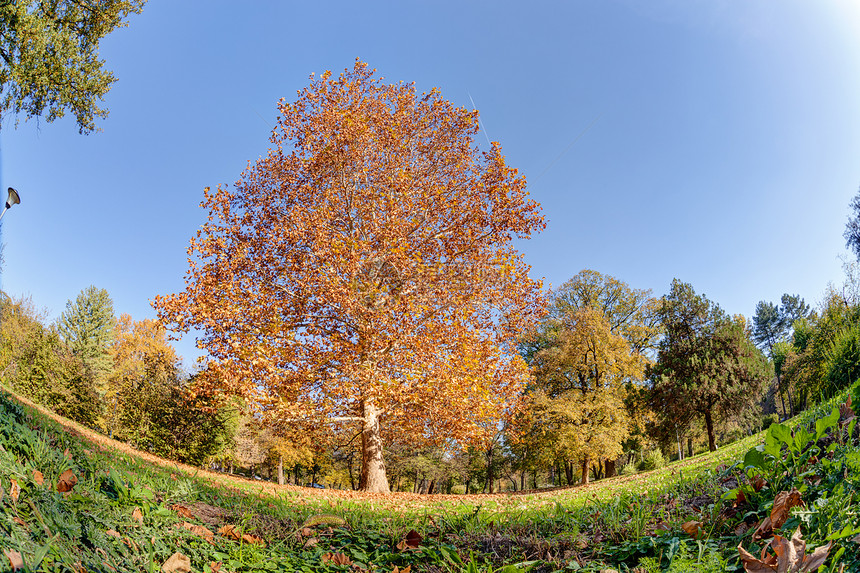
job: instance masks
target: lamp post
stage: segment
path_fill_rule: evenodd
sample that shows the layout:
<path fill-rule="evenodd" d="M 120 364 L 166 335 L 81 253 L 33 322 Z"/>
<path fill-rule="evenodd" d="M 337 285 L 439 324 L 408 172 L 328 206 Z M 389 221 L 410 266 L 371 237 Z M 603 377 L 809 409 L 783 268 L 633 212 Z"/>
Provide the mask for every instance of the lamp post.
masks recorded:
<path fill-rule="evenodd" d="M 0 220 L 4 216 L 6 211 L 14 205 L 16 204 L 20 204 L 20 198 L 18 192 L 14 188 L 10 187 L 8 189 L 8 197 L 5 203 L 5 206 L 2 212 L 0 212 Z"/>

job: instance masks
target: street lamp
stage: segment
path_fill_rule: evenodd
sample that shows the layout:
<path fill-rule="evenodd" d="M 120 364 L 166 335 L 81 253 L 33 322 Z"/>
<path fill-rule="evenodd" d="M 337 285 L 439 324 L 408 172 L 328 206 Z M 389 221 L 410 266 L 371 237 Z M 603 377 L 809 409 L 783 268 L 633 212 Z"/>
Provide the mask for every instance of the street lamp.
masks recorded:
<path fill-rule="evenodd" d="M 3 210 L 0 214 L 0 220 L 7 210 L 16 204 L 20 204 L 20 198 L 17 191 L 14 188 L 10 187 L 8 189 L 8 197 Z"/>

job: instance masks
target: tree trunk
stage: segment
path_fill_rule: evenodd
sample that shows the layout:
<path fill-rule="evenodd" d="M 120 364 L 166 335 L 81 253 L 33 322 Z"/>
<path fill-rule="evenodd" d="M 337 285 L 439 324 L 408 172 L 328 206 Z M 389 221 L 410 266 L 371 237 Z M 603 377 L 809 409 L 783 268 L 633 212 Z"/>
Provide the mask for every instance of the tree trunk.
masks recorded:
<path fill-rule="evenodd" d="M 716 451 L 717 447 L 715 442 L 714 425 L 711 412 L 710 410 L 706 410 L 704 416 L 705 414 L 705 423 L 708 436 L 709 448 L 710 452 Z"/>
<path fill-rule="evenodd" d="M 387 479 L 383 456 L 383 448 L 379 418 L 380 412 L 371 400 L 364 400 L 362 404 L 364 422 L 362 432 L 362 462 L 360 486 L 362 491 L 374 493 L 390 493 L 390 488 Z"/>
<path fill-rule="evenodd" d="M 431 479 L 426 493 L 429 495 L 433 494 L 436 485 L 436 481 L 435 479 Z"/>
<path fill-rule="evenodd" d="M 615 476 L 617 471 L 616 468 L 616 461 L 607 459 L 605 462 L 605 477 L 610 478 Z"/>
<path fill-rule="evenodd" d="M 583 460 L 582 464 L 581 483 L 584 485 L 589 483 L 589 469 L 590 461 L 588 457 Z"/>
<path fill-rule="evenodd" d="M 283 455 L 279 455 L 278 464 L 277 471 L 278 469 L 278 485 L 284 485 L 284 474 L 283 459 Z"/>
<path fill-rule="evenodd" d="M 486 454 L 487 462 L 487 486 L 490 494 L 494 493 L 494 483 L 495 478 L 493 470 L 493 452 L 492 445 Z"/>
<path fill-rule="evenodd" d="M 522 491 L 526 489 L 526 470 L 522 470 L 521 474 L 520 475 L 520 490 Z"/>
<path fill-rule="evenodd" d="M 688 437 L 687 440 L 688 457 L 692 457 L 693 455 L 693 441 L 692 437 Z"/>
<path fill-rule="evenodd" d="M 572 485 L 574 481 L 574 466 L 572 461 L 566 460 L 564 463 L 565 476 L 567 481 L 567 485 Z"/>
<path fill-rule="evenodd" d="M 781 378 L 779 374 L 777 374 L 777 388 L 780 398 L 782 406 L 783 412 L 783 419 L 787 418 L 787 414 L 785 402 L 784 391 L 783 393 Z"/>

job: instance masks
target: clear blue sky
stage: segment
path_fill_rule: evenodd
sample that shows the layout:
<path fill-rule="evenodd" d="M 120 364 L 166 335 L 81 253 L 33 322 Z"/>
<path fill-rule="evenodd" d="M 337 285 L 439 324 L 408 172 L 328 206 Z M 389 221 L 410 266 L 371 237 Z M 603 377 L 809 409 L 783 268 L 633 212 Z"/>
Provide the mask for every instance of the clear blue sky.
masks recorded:
<path fill-rule="evenodd" d="M 0 188 L 17 187 L 23 200 L 2 219 L 2 240 L 6 245 L 2 287 L 13 296 L 28 295 L 54 319 L 80 290 L 91 284 L 108 289 L 117 309 L 138 319 L 153 316 L 152 297 L 182 290 L 188 240 L 206 217 L 199 205 L 204 187 L 235 182 L 246 164 L 265 153 L 279 98 L 294 99 L 311 72 L 342 71 L 360 57 L 391 81 L 414 81 L 421 92 L 436 86 L 455 104 L 471 107 L 471 94 L 490 139 L 501 142 L 509 163 L 524 173 L 547 218 L 548 230 L 521 246 L 534 274 L 557 286 L 585 267 L 612 275 L 660 296 L 677 276 L 731 312 L 751 316 L 758 300 L 776 301 L 783 292 L 799 293 L 810 302 L 819 301 L 828 282 L 840 282 L 847 206 L 860 185 L 860 6 L 850 1 L 603 0 L 558 2 L 459 1 L 263 2 L 150 0 L 141 15 L 103 41 L 101 54 L 119 79 L 105 101 L 111 112 L 100 133 L 81 137 L 71 119 L 50 123 L 31 121 L 13 129 L 14 118 L 2 118 Z M 192 340 L 176 345 L 187 360 L 196 356 Z"/>

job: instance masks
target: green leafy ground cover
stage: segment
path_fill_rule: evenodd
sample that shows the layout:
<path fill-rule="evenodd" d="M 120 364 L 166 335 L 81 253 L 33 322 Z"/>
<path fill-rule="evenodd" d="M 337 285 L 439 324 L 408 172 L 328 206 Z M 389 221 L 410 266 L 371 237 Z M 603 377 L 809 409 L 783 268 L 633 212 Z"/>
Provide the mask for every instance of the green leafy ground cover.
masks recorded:
<path fill-rule="evenodd" d="M 363 495 L 352 492 L 307 491 L 191 472 L 168 463 L 159 464 L 94 442 L 5 395 L 0 395 L 0 540 L 2 569 L 28 571 L 399 571 L 462 572 L 535 571 L 708 571 L 743 570 L 738 545 L 764 561 L 762 570 L 806 571 L 802 555 L 790 564 L 773 561 L 778 540 L 788 541 L 799 527 L 807 556 L 827 551 L 820 571 L 860 571 L 858 497 L 860 462 L 856 424 L 847 410 L 837 410 L 845 395 L 803 415 L 790 426 L 775 424 L 763 435 L 644 474 L 605 480 L 585 487 L 518 495 L 466 496 Z M 795 490 L 800 504 L 787 508 L 784 522 L 765 532 L 760 524 L 785 507 L 778 494 Z"/>

